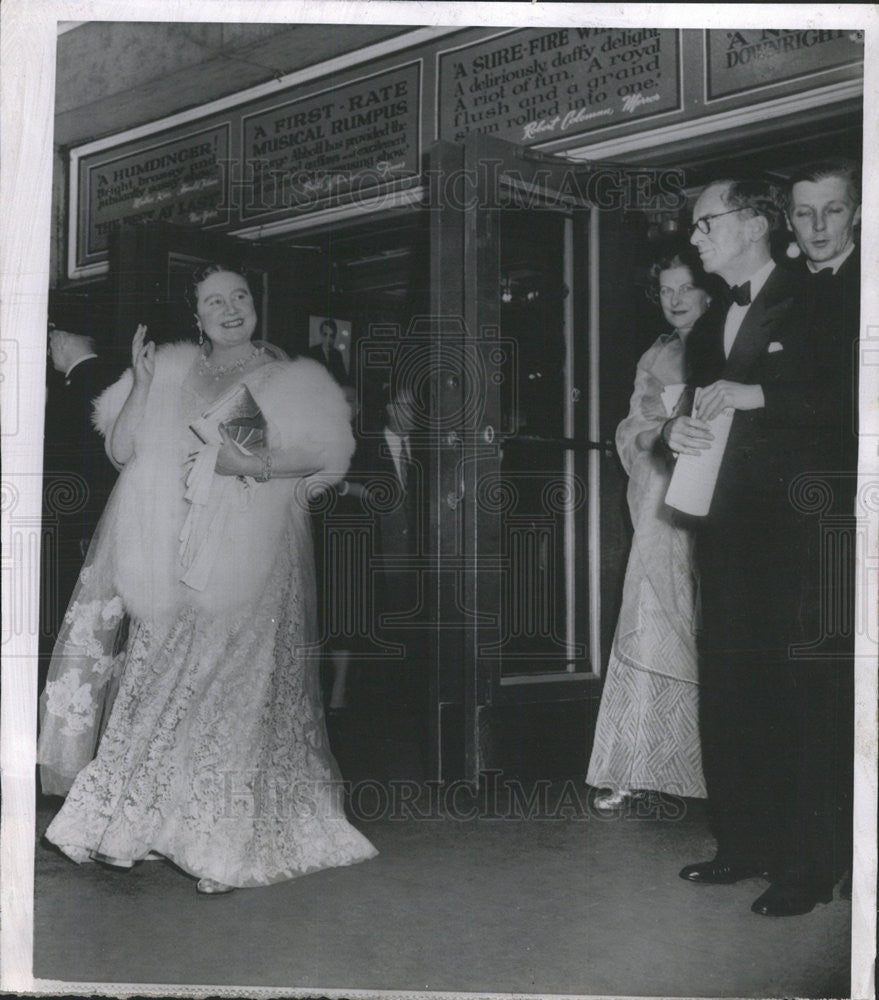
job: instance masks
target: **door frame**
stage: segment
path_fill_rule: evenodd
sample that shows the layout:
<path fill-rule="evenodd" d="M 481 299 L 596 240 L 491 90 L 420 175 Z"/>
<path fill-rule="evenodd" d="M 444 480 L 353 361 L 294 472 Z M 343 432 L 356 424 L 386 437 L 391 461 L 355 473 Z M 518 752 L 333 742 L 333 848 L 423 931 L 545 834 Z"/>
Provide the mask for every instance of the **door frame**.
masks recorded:
<path fill-rule="evenodd" d="M 573 211 L 587 210 L 588 285 L 586 314 L 587 371 L 585 432 L 588 505 L 586 530 L 589 671 L 529 677 L 518 684 L 501 682 L 499 666 L 488 670 L 479 652 L 500 610 L 495 594 L 486 595 L 486 582 L 499 568 L 499 561 L 487 553 L 500 551 L 500 517 L 480 514 L 476 500 L 484 465 L 493 461 L 499 477 L 498 451 L 484 448 L 497 439 L 499 429 L 486 420 L 462 423 L 456 437 L 437 434 L 433 451 L 431 526 L 438 554 L 453 553 L 458 569 L 457 580 L 438 572 L 431 610 L 433 622 L 457 621 L 459 634 L 451 641 L 442 628 L 434 628 L 431 654 L 431 743 L 438 751 L 436 778 L 448 778 L 444 750 L 448 742 L 445 730 L 451 684 L 443 675 L 442 663 L 459 663 L 461 678 L 463 760 L 464 779 L 477 786 L 483 769 L 485 733 L 481 710 L 492 703 L 587 698 L 600 674 L 600 458 L 598 388 L 600 379 L 598 341 L 598 214 L 581 195 L 576 178 L 585 168 L 560 158 L 537 153 L 476 133 L 459 145 L 439 141 L 430 149 L 431 271 L 432 315 L 436 329 L 435 344 L 454 343 L 464 358 L 468 350 L 490 351 L 501 326 L 499 285 L 501 196 L 515 193 L 536 207 L 551 207 L 565 213 L 563 279 L 570 291 L 564 306 L 565 340 L 571 345 L 576 323 Z M 451 376 L 438 376 L 434 385 L 434 413 L 439 427 L 454 409 L 466 412 L 467 373 L 461 372 L 455 385 Z M 497 389 L 485 384 L 489 414 L 493 419 L 499 412 Z M 566 367 L 566 393 L 574 390 L 570 353 Z M 565 423 L 565 437 L 577 438 L 570 410 Z M 469 194 L 474 202 L 454 204 L 455 192 Z"/>

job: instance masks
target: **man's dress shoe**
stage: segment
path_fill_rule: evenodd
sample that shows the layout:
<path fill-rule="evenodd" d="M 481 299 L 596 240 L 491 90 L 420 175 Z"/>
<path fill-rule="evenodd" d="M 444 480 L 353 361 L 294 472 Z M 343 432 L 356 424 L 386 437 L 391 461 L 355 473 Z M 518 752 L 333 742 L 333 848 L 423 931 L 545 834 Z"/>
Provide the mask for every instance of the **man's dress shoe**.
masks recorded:
<path fill-rule="evenodd" d="M 832 899 L 832 889 L 824 890 L 808 889 L 776 883 L 771 885 L 751 906 L 753 912 L 761 915 L 782 917 L 806 914 L 812 910 L 817 903 L 829 903 Z"/>
<path fill-rule="evenodd" d="M 728 862 L 715 859 L 714 860 L 688 865 L 681 870 L 679 874 L 682 879 L 700 884 L 732 884 L 750 877 L 765 876 L 766 872 L 765 867 L 758 864 L 744 864 Z"/>

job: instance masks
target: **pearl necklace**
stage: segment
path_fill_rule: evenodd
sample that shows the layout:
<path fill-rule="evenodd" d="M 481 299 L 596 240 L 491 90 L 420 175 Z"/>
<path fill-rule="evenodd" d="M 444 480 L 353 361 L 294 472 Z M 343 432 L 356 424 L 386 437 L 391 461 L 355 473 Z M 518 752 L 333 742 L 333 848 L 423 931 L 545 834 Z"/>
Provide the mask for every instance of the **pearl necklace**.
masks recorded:
<path fill-rule="evenodd" d="M 223 376 L 235 371 L 242 370 L 257 357 L 263 353 L 263 348 L 254 345 L 249 354 L 228 365 L 219 365 L 213 364 L 209 361 L 207 356 L 202 353 L 199 359 L 199 367 L 201 371 L 215 379 L 219 379 Z"/>

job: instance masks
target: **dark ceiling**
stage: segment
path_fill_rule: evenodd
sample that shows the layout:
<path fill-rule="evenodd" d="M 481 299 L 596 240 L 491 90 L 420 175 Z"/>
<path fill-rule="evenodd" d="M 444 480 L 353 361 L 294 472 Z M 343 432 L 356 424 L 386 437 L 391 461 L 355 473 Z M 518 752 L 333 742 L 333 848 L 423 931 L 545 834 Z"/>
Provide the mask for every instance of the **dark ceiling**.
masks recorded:
<path fill-rule="evenodd" d="M 412 26 L 333 24 L 222 24 L 107 21 L 83 23 L 59 35 L 57 51 L 55 145 L 62 147 L 80 144 L 195 107 L 378 42 L 414 30 Z"/>

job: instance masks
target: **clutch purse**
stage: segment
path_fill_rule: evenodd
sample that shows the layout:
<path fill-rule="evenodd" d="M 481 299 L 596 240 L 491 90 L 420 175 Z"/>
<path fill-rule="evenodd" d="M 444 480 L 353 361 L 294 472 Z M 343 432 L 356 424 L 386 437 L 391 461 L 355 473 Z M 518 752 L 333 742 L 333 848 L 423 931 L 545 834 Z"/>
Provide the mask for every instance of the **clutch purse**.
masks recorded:
<path fill-rule="evenodd" d="M 241 449 L 246 451 L 264 446 L 266 437 L 266 420 L 259 407 L 246 385 L 239 385 L 236 389 L 213 403 L 190 427 L 204 444 L 221 444 L 221 439 L 218 428 L 221 423 L 229 435 Z"/>

